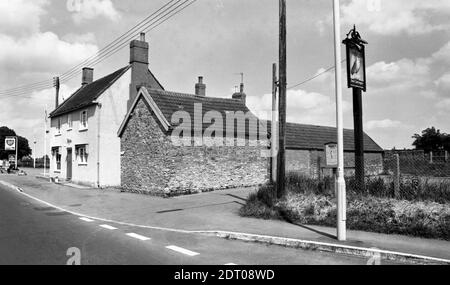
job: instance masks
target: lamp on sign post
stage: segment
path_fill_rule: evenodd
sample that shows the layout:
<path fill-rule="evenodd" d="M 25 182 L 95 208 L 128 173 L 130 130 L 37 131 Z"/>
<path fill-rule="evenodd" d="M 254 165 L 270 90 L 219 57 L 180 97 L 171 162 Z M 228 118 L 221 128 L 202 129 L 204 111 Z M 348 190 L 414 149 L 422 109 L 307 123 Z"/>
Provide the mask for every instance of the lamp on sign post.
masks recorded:
<path fill-rule="evenodd" d="M 365 192 L 365 185 L 364 142 L 363 119 L 362 96 L 362 91 L 366 92 L 367 87 L 366 76 L 365 45 L 368 43 L 362 39 L 355 26 L 347 35 L 347 37 L 342 43 L 346 45 L 347 63 L 347 74 L 348 88 L 353 88 L 353 103 L 354 125 L 355 158 L 355 175 L 357 187 Z"/>

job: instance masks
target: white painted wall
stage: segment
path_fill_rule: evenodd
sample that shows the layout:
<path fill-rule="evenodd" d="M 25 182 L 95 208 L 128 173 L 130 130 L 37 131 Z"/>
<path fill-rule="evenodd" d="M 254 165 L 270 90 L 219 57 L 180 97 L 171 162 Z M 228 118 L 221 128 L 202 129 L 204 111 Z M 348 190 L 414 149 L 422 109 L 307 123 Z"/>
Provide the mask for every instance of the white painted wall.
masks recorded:
<path fill-rule="evenodd" d="M 69 114 L 61 116 L 62 122 L 61 132 L 58 135 L 57 128 L 57 122 L 58 118 L 52 118 L 51 123 L 51 127 L 49 135 L 50 139 L 50 147 L 49 152 L 51 163 L 50 173 L 51 177 L 57 177 L 63 180 L 67 179 L 67 149 L 72 147 L 72 182 L 93 186 L 96 186 L 96 174 L 95 151 L 97 147 L 96 132 L 97 134 L 97 126 L 95 123 L 97 116 L 97 105 L 93 105 L 87 108 L 70 113 L 72 115 L 73 123 L 73 128 L 69 130 L 68 121 L 67 123 Z M 79 165 L 77 160 L 75 147 L 78 145 L 84 145 L 84 144 L 88 145 L 89 156 L 87 165 Z M 61 171 L 56 170 L 56 157 L 52 155 L 51 151 L 53 147 L 62 147 Z M 84 110 L 88 110 L 88 130 L 81 130 L 80 119 L 80 113 Z"/>
<path fill-rule="evenodd" d="M 100 172 L 100 183 L 102 187 L 111 186 L 121 186 L 121 144 L 120 139 L 117 134 L 127 112 L 127 103 L 129 99 L 129 94 L 131 78 L 131 70 L 128 70 L 125 74 L 110 87 L 98 100 L 102 106 L 100 113 L 101 122 L 100 123 L 101 134 L 100 139 L 100 159 L 101 163 Z"/>
<path fill-rule="evenodd" d="M 88 108 L 76 111 L 71 113 L 73 120 L 73 130 L 69 129 L 67 120 L 68 115 L 61 116 L 62 120 L 62 125 L 60 134 L 57 133 L 57 118 L 52 118 L 50 131 L 48 136 L 50 141 L 49 152 L 51 163 L 50 173 L 51 177 L 58 177 L 64 181 L 67 177 L 67 149 L 72 148 L 73 155 L 72 168 L 72 181 L 79 184 L 91 186 L 97 186 L 98 181 L 101 187 L 116 186 L 121 186 L 121 153 L 120 140 L 117 135 L 118 130 L 127 112 L 127 102 L 129 98 L 129 94 L 131 78 L 131 69 L 124 73 L 110 88 L 103 93 L 97 101 L 101 106 L 97 105 L 93 105 Z M 79 165 L 76 155 L 76 145 L 83 145 L 88 144 L 89 156 L 87 165 Z M 51 152 L 52 147 L 62 147 L 61 171 L 56 171 L 56 159 Z M 88 130 L 80 131 L 80 112 L 87 109 L 88 111 Z M 100 171 L 98 172 L 97 162 L 99 158 L 100 166 Z M 100 144 L 98 139 L 99 135 L 98 130 L 100 125 Z"/>

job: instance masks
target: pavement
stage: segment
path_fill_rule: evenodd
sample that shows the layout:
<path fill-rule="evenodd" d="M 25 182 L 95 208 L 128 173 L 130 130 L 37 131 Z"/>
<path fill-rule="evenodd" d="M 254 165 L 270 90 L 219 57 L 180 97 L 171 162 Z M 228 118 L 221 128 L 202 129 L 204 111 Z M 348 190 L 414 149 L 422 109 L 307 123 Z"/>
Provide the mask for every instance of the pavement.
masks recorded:
<path fill-rule="evenodd" d="M 450 260 L 450 242 L 439 240 L 416 238 L 397 235 L 390 235 L 364 232 L 360 231 L 348 231 L 348 241 L 343 243 L 336 240 L 334 228 L 312 226 L 296 225 L 281 221 L 265 220 L 239 217 L 238 211 L 245 202 L 249 194 L 257 189 L 240 189 L 228 190 L 171 198 L 163 198 L 126 193 L 122 193 L 117 189 L 83 189 L 62 185 L 57 185 L 45 180 L 39 179 L 29 172 L 29 176 L 21 177 L 10 175 L 0 175 L 0 180 L 18 186 L 27 194 L 65 210 L 125 225 L 148 230 L 165 230 L 170 232 L 203 233 L 211 233 L 222 237 L 263 242 L 270 240 L 276 244 L 284 244 L 275 242 L 277 238 L 284 239 L 287 246 L 292 243 L 296 247 L 304 248 L 301 244 L 292 241 L 307 241 L 316 245 L 337 245 L 341 249 L 362 248 L 383 250 Z"/>
<path fill-rule="evenodd" d="M 367 263 L 367 259 L 347 255 L 339 256 L 329 253 L 318 253 L 310 251 L 303 251 L 280 247 L 226 240 L 214 237 L 176 232 L 171 232 L 139 228 L 131 226 L 107 223 L 73 215 L 53 207 L 49 207 L 18 192 L 7 189 L 0 185 L 0 251 L 0 265 L 64 265 L 68 264 L 85 265 L 271 265 L 294 264 L 302 265 L 317 264 L 336 264 L 340 265 L 353 264 L 363 265 Z M 79 255 L 79 263 L 74 260 L 75 254 Z"/>

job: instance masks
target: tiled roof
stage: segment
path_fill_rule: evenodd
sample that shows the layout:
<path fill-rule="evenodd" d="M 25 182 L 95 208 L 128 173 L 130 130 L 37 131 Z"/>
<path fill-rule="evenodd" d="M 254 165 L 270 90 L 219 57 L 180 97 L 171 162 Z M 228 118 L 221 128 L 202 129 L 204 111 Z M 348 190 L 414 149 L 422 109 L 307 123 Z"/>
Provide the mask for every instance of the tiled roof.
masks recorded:
<path fill-rule="evenodd" d="M 101 95 L 113 84 L 131 67 L 127 66 L 120 69 L 79 89 L 50 114 L 51 118 L 63 115 L 70 112 L 92 105 L 95 100 Z"/>
<path fill-rule="evenodd" d="M 337 129 L 333 127 L 329 127 L 308 125 L 288 123 L 286 133 L 286 140 L 287 148 L 292 149 L 306 149 L 323 150 L 325 144 L 332 142 L 337 142 Z M 354 131 L 349 129 L 344 129 L 344 150 L 351 152 L 355 150 L 354 143 Z M 364 134 L 364 148 L 365 152 L 383 152 L 383 149 L 371 138 L 366 134 Z"/>
<path fill-rule="evenodd" d="M 149 93 L 163 114 L 166 119 L 170 122 L 174 113 L 178 111 L 185 111 L 190 114 L 192 121 L 194 117 L 194 104 L 198 103 L 202 103 L 202 116 L 211 111 L 218 111 L 225 119 L 228 111 L 236 112 L 241 111 L 246 114 L 251 112 L 241 101 L 233 99 L 229 99 L 197 96 L 193 95 L 150 89 Z M 307 125 L 302 124 L 288 123 L 286 141 L 288 149 L 323 150 L 326 143 L 337 142 L 337 132 L 336 128 L 330 127 Z M 346 129 L 344 132 L 344 151 L 354 151 L 354 137 L 353 130 Z M 366 134 L 364 135 L 365 152 L 383 152 L 383 149 Z M 271 130 L 271 122 L 267 122 L 268 134 Z M 203 130 L 204 130 L 212 124 L 203 124 Z M 247 120 L 246 136 L 249 129 Z M 226 123 L 224 118 L 224 127 L 225 129 Z M 244 130 L 238 130 L 240 134 Z"/>
<path fill-rule="evenodd" d="M 170 122 L 172 121 L 172 116 L 178 111 L 183 111 L 188 113 L 193 121 L 195 117 L 195 112 L 194 108 L 195 104 L 201 104 L 202 110 L 202 119 L 205 115 L 205 114 L 212 111 L 220 113 L 220 114 L 223 119 L 224 134 L 226 131 L 226 119 L 229 112 L 235 113 L 240 111 L 243 114 L 255 119 L 255 123 L 259 120 L 251 112 L 242 101 L 234 99 L 208 97 L 192 95 L 152 89 L 149 89 L 148 92 L 163 114 L 166 119 Z M 236 129 L 240 135 L 245 133 L 244 128 L 236 123 Z M 218 123 L 213 121 L 212 123 L 202 123 L 203 129 L 204 131 L 214 123 Z M 248 119 L 246 119 L 246 129 L 248 134 Z M 172 127 L 176 127 L 176 124 L 172 124 Z M 192 123 L 192 127 L 194 127 L 194 123 Z"/>

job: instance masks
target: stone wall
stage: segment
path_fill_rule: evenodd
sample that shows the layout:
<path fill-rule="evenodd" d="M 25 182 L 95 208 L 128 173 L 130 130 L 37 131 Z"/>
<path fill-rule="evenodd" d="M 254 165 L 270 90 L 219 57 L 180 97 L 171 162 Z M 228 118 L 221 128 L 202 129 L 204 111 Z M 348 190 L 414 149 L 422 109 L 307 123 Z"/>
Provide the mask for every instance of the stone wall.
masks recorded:
<path fill-rule="evenodd" d="M 138 104 L 121 138 L 122 154 L 122 186 L 125 191 L 163 196 L 169 196 L 202 192 L 237 187 L 255 186 L 267 182 L 269 166 L 268 159 L 262 157 L 261 152 L 267 147 L 261 146 L 229 147 L 225 146 L 208 147 L 204 146 L 199 147 L 175 146 L 169 136 L 163 132 L 150 108 L 146 104 L 142 99 Z"/>
<path fill-rule="evenodd" d="M 325 163 L 325 151 L 310 150 L 288 150 L 286 158 L 287 163 L 286 167 L 286 171 L 289 172 L 299 173 L 314 178 L 318 178 L 319 174 L 319 169 L 321 170 L 320 175 L 325 176 L 332 175 L 332 170 L 324 169 Z M 383 165 L 383 153 L 365 153 L 365 167 L 366 175 L 372 176 L 381 174 L 384 170 Z M 355 169 L 355 157 L 353 152 L 347 152 L 344 154 L 345 166 L 345 175 L 349 176 L 354 175 Z"/>

